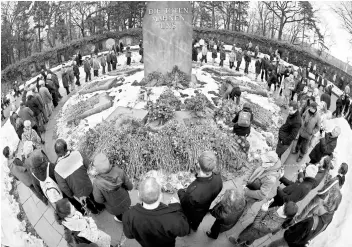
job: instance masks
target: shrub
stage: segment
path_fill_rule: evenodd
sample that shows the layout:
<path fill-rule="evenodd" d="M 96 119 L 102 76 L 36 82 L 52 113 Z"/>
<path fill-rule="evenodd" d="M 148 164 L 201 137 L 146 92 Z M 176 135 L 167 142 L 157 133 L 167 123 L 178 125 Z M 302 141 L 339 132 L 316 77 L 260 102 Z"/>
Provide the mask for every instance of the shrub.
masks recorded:
<path fill-rule="evenodd" d="M 207 108 L 213 109 L 214 107 L 212 104 L 205 95 L 196 91 L 196 95 L 186 99 L 184 101 L 186 109 L 193 112 L 196 116 L 201 117 L 205 117 L 207 112 Z"/>

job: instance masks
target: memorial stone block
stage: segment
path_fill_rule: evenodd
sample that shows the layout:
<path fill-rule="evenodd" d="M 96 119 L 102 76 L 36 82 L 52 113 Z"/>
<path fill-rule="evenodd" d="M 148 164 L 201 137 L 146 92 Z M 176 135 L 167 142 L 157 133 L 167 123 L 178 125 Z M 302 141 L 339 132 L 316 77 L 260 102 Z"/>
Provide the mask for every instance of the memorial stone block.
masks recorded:
<path fill-rule="evenodd" d="M 143 21 L 143 35 L 144 59 L 145 77 L 149 74 L 155 71 L 165 74 L 172 71 L 173 67 L 176 66 L 190 78 L 191 77 L 192 63 L 192 34 L 193 30 L 192 23 L 192 8 L 190 2 L 171 2 L 164 1 L 160 2 L 148 2 L 146 12 Z"/>

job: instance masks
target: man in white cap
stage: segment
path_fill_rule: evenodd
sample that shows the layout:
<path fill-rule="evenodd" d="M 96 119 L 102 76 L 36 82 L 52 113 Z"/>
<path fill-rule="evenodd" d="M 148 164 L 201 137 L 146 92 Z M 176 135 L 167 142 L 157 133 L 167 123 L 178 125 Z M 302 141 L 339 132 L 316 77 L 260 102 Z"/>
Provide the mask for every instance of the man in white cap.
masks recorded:
<path fill-rule="evenodd" d="M 314 165 L 308 165 L 305 170 L 305 177 L 303 182 L 293 182 L 284 177 L 281 178 L 280 181 L 282 183 L 286 186 L 283 190 L 278 186 L 276 195 L 274 198 L 274 202 L 269 206 L 272 207 L 281 206 L 285 203 L 290 202 L 288 201 L 297 202 L 303 200 L 308 193 L 318 185 L 315 178 L 318 172 L 318 167 Z"/>
<path fill-rule="evenodd" d="M 332 131 L 333 132 L 327 133 L 323 132 L 323 136 L 313 149 L 309 155 L 311 164 L 318 164 L 323 157 L 328 155 L 331 156 L 336 148 L 338 136 L 340 135 L 341 131 L 340 127 L 336 126 Z"/>

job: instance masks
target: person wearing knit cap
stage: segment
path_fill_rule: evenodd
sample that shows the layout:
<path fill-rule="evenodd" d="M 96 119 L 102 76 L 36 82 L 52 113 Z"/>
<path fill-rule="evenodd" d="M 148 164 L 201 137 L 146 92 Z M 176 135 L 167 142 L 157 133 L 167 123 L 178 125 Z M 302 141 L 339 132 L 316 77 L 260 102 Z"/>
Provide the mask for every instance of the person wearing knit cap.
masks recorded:
<path fill-rule="evenodd" d="M 312 102 L 306 111 L 303 113 L 302 118 L 302 126 L 299 132 L 299 136 L 296 147 L 292 153 L 296 153 L 300 152 L 298 157 L 297 162 L 300 162 L 305 154 L 307 153 L 309 144 L 312 137 L 320 130 L 321 124 L 321 119 L 320 114 L 317 109 L 317 103 L 313 102 Z"/>
<path fill-rule="evenodd" d="M 115 221 L 121 222 L 123 213 L 127 211 L 131 204 L 131 200 L 128 191 L 133 190 L 133 185 L 128 177 L 124 171 L 115 165 L 112 165 L 109 161 L 108 157 L 104 153 L 100 153 L 95 156 L 93 163 L 93 166 L 97 174 L 93 180 L 93 194 L 95 202 L 101 203 L 105 205 L 107 211 L 114 216 Z"/>
<path fill-rule="evenodd" d="M 293 182 L 289 180 L 284 176 L 278 180 L 287 187 L 282 189 L 278 186 L 276 195 L 274 198 L 274 202 L 269 206 L 272 207 L 280 206 L 289 201 L 296 202 L 303 200 L 308 193 L 317 186 L 317 181 L 316 183 L 315 177 L 318 172 L 318 167 L 314 165 L 308 165 L 305 170 L 305 177 L 301 183 L 297 181 L 298 182 Z"/>
<path fill-rule="evenodd" d="M 26 141 L 31 142 L 37 148 L 41 148 L 43 142 L 35 130 L 32 128 L 31 123 L 29 120 L 25 120 L 24 123 L 24 131 L 22 135 L 22 140 L 25 144 Z"/>
<path fill-rule="evenodd" d="M 323 132 L 323 136 L 310 153 L 309 155 L 310 161 L 310 163 L 315 164 L 319 163 L 321 159 L 325 156 L 329 155 L 330 156 L 332 155 L 337 145 L 337 139 L 341 132 L 340 126 L 336 126 L 331 132 L 327 133 Z"/>

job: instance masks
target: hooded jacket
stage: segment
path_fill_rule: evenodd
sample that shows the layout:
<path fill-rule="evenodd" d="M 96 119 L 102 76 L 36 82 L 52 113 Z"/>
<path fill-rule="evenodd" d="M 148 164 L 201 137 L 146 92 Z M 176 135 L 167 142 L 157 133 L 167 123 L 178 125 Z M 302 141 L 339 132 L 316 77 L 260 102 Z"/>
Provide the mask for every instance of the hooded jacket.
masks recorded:
<path fill-rule="evenodd" d="M 161 203 L 156 209 L 150 210 L 145 209 L 142 205 L 138 203 L 129 210 L 123 215 L 123 231 L 126 237 L 130 239 L 135 239 L 143 247 L 174 247 L 176 237 L 182 237 L 190 233 L 190 228 L 186 217 L 183 212 L 179 203 L 175 203 L 167 205 Z"/>
<path fill-rule="evenodd" d="M 231 121 L 235 124 L 233 128 L 233 133 L 234 133 L 239 136 L 247 136 L 249 135 L 251 130 L 251 126 L 247 127 L 238 126 L 237 122 L 238 122 L 239 115 L 241 111 L 248 112 L 251 114 L 251 123 L 253 120 L 253 114 L 250 108 L 248 107 L 243 107 L 243 109 L 236 114 L 234 119 Z"/>
<path fill-rule="evenodd" d="M 309 109 L 308 109 L 303 113 L 302 118 L 302 126 L 300 130 L 300 136 L 307 139 L 311 138 L 311 136 L 315 134 L 320 130 L 321 124 L 321 120 L 319 112 L 317 110 L 312 116 L 309 112 Z"/>
<path fill-rule="evenodd" d="M 301 127 L 301 118 L 298 110 L 292 115 L 288 115 L 288 116 L 285 123 L 280 127 L 279 132 L 279 140 L 285 145 L 290 145 L 291 143 L 296 137 Z"/>
<path fill-rule="evenodd" d="M 313 149 L 309 155 L 310 159 L 316 161 L 320 161 L 322 157 L 326 156 L 327 155 L 331 155 L 336 147 L 338 137 L 332 137 L 331 133 L 327 133 L 326 132 L 325 137 L 321 138 L 319 142 Z"/>
<path fill-rule="evenodd" d="M 69 87 L 69 82 L 70 78 L 69 80 L 69 75 L 67 71 L 66 71 L 62 73 L 62 83 L 65 88 L 68 87 Z"/>
<path fill-rule="evenodd" d="M 126 212 L 129 208 L 131 204 L 131 200 L 127 191 L 128 190 L 132 190 L 133 186 L 131 182 L 123 170 L 115 166 L 107 173 L 103 174 L 99 174 L 93 181 L 93 195 L 96 202 L 100 203 L 104 203 L 108 212 L 113 215 L 117 216 Z"/>
<path fill-rule="evenodd" d="M 245 192 L 245 196 L 255 199 L 260 201 L 268 197 L 269 194 L 275 186 L 280 176 L 281 161 L 279 160 L 272 166 L 267 168 L 263 168 L 262 166 L 258 167 L 253 173 L 249 179 L 248 183 L 251 183 L 255 181 L 255 180 L 259 180 L 260 188 L 259 190 L 254 190 L 246 189 Z"/>

